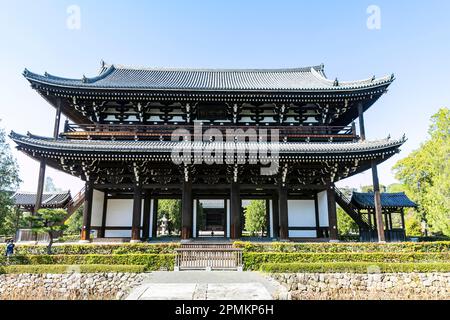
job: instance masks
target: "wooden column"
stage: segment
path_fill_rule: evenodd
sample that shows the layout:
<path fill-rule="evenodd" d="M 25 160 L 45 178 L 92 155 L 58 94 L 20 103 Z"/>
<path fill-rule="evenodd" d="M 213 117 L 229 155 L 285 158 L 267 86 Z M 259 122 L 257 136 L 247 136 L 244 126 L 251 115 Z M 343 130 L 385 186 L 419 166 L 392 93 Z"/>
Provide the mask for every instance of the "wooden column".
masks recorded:
<path fill-rule="evenodd" d="M 279 220 L 279 204 L 278 193 L 274 193 L 272 199 L 272 220 L 273 226 L 272 224 L 273 232 L 273 237 L 275 238 L 279 238 L 279 231 L 280 227 Z"/>
<path fill-rule="evenodd" d="M 360 137 L 363 142 L 366 138 L 365 132 L 364 117 L 364 112 L 362 103 L 358 103 L 358 113 L 360 132 Z"/>
<path fill-rule="evenodd" d="M 404 210 L 402 207 L 401 212 L 401 217 L 402 229 L 405 230 L 405 221 L 404 214 Z"/>
<path fill-rule="evenodd" d="M 144 199 L 143 220 L 143 227 L 142 236 L 143 240 L 148 240 L 150 237 L 150 232 L 149 227 L 150 229 L 151 209 L 151 191 L 147 190 L 145 193 Z"/>
<path fill-rule="evenodd" d="M 91 221 L 92 212 L 93 192 L 93 182 L 91 181 L 86 181 L 85 188 L 84 210 L 83 211 L 83 222 L 81 236 L 81 241 L 90 241 Z"/>
<path fill-rule="evenodd" d="M 316 192 L 314 196 L 315 212 L 316 230 L 316 234 L 317 238 L 321 238 L 322 236 L 320 228 L 320 221 L 319 208 L 318 197 L 318 193 Z"/>
<path fill-rule="evenodd" d="M 288 191 L 286 187 L 280 186 L 278 192 L 279 215 L 280 237 L 281 240 L 288 240 L 289 238 L 288 221 Z"/>
<path fill-rule="evenodd" d="M 53 136 L 56 140 L 58 138 L 59 132 L 60 123 L 61 113 L 61 98 L 57 98 L 56 105 L 56 112 L 55 116 L 54 131 Z"/>
<path fill-rule="evenodd" d="M 230 235 L 231 239 L 238 239 L 242 236 L 241 215 L 241 205 L 240 192 L 240 188 L 238 183 L 232 182 L 230 190 L 230 220 L 231 224 L 230 229 Z"/>
<path fill-rule="evenodd" d="M 42 199 L 44 187 L 45 178 L 46 164 L 45 160 L 43 158 L 40 162 L 40 167 L 39 171 L 38 184 L 36 198 L 35 206 L 34 207 L 33 214 L 36 214 L 37 212 L 40 208 L 42 204 Z"/>
<path fill-rule="evenodd" d="M 107 210 L 108 195 L 108 191 L 104 191 L 104 198 L 102 216 L 102 223 L 99 235 L 100 238 L 104 238 L 105 236 L 106 228 Z"/>
<path fill-rule="evenodd" d="M 157 238 L 157 234 L 158 224 L 157 225 L 158 219 L 158 199 L 154 198 L 153 201 L 152 220 L 152 226 L 151 237 L 152 239 L 156 239 Z"/>
<path fill-rule="evenodd" d="M 333 183 L 328 183 L 327 186 L 327 200 L 328 212 L 329 232 L 330 240 L 333 241 L 337 241 L 338 239 L 337 217 L 336 207 L 335 194 L 335 187 Z"/>
<path fill-rule="evenodd" d="M 141 224 L 142 202 L 142 187 L 140 183 L 136 183 L 134 187 L 133 203 L 132 226 L 131 242 L 136 242 L 140 241 L 140 228 Z"/>
<path fill-rule="evenodd" d="M 377 227 L 378 241 L 381 242 L 385 242 L 385 239 L 384 226 L 382 214 L 381 197 L 377 170 L 377 166 L 375 161 L 372 161 L 372 172 L 373 182 L 374 194 L 375 214 Z"/>
<path fill-rule="evenodd" d="M 192 183 L 184 181 L 182 187 L 182 229 L 181 238 L 184 240 L 192 238 L 193 220 L 193 206 L 192 187 Z"/>

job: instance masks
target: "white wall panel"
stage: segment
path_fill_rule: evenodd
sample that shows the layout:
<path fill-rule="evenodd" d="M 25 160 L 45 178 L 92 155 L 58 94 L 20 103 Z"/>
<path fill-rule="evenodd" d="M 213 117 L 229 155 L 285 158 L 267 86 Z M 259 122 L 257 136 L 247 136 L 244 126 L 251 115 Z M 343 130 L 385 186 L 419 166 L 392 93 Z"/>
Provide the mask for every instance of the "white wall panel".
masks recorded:
<path fill-rule="evenodd" d="M 316 227 L 315 214 L 315 207 L 314 200 L 288 200 L 288 219 L 289 227 Z"/>
<path fill-rule="evenodd" d="M 133 199 L 108 199 L 107 211 L 106 224 L 107 227 L 114 226 L 118 226 L 131 227 L 132 223 Z"/>
<path fill-rule="evenodd" d="M 91 226 L 101 226 L 102 224 L 103 208 L 104 196 L 104 192 L 102 192 L 97 190 L 93 190 L 92 214 L 91 217 Z"/>
<path fill-rule="evenodd" d="M 324 191 L 318 194 L 319 219 L 320 225 L 322 227 L 327 227 L 329 226 L 328 219 L 328 210 L 327 197 L 327 193 L 328 192 Z"/>
<path fill-rule="evenodd" d="M 289 233 L 289 237 L 292 238 L 316 238 L 317 236 L 317 234 L 315 230 L 290 230 Z"/>

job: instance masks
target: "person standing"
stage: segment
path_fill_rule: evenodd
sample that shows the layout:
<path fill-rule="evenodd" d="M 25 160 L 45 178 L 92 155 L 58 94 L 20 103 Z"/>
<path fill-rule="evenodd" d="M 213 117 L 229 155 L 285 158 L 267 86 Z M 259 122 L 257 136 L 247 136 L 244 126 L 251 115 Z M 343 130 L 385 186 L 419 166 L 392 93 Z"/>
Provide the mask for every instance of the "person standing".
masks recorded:
<path fill-rule="evenodd" d="M 10 257 L 13 256 L 14 252 L 15 244 L 13 239 L 11 239 L 7 242 L 5 255 L 7 259 L 7 263 L 9 263 Z"/>

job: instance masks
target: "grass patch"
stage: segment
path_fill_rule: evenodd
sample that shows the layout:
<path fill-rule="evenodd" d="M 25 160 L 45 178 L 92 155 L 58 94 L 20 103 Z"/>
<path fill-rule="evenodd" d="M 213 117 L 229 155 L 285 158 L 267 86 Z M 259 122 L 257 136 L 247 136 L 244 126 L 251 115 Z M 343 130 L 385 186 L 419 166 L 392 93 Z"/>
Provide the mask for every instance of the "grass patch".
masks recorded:
<path fill-rule="evenodd" d="M 145 271 L 145 266 L 139 265 L 13 265 L 9 266 L 0 266 L 0 274 L 60 274 L 77 272 L 78 273 L 141 273 Z"/>

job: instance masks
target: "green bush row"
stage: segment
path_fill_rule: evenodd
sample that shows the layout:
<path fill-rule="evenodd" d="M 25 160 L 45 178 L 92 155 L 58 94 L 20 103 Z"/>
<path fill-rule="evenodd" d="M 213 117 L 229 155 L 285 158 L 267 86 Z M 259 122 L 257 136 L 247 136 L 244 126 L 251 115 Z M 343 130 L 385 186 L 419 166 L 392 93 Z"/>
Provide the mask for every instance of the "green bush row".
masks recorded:
<path fill-rule="evenodd" d="M 434 272 L 450 272 L 450 263 L 381 263 L 359 262 L 328 262 L 324 263 L 266 263 L 261 265 L 260 271 L 271 273 L 363 273 L 406 273 L 417 272 L 421 273 Z"/>
<path fill-rule="evenodd" d="M 55 254 L 77 255 L 78 254 L 159 254 L 174 253 L 175 249 L 180 247 L 180 243 L 177 243 L 138 243 L 134 244 L 128 243 L 106 244 L 57 244 L 52 247 L 52 252 Z M 23 255 L 34 254 L 46 254 L 47 246 L 41 245 L 17 244 L 15 248 L 15 253 Z M 3 243 L 0 247 L 0 251 L 5 252 L 5 246 Z"/>
<path fill-rule="evenodd" d="M 124 254 L 106 255 L 92 254 L 76 255 L 73 254 L 69 255 L 16 255 L 10 258 L 10 264 L 27 265 L 140 265 L 144 266 L 146 271 L 151 271 L 165 269 L 173 271 L 175 255 L 173 254 Z M 2 264 L 5 264 L 5 258 L 2 257 Z"/>
<path fill-rule="evenodd" d="M 264 253 L 258 252 L 245 252 L 243 255 L 244 268 L 248 270 L 258 270 L 261 265 L 265 263 L 308 263 L 331 262 L 373 262 L 377 263 L 382 262 L 396 263 L 419 262 L 450 262 L 450 253 L 425 253 L 421 252 L 411 253 L 387 253 L 383 252 L 361 253 L 290 253 L 268 252 Z"/>
<path fill-rule="evenodd" d="M 145 267 L 141 265 L 13 265 L 9 266 L 0 266 L 0 274 L 41 274 L 48 273 L 57 274 L 78 272 L 83 273 L 141 273 L 145 271 Z"/>
<path fill-rule="evenodd" d="M 428 242 L 414 243 L 416 242 L 386 243 L 382 244 L 378 243 L 305 243 L 273 242 L 261 243 L 253 242 L 245 242 L 239 241 L 234 243 L 234 247 L 241 248 L 246 252 L 318 252 L 328 252 L 332 253 L 345 252 L 437 252 L 450 252 L 450 241 Z"/>

